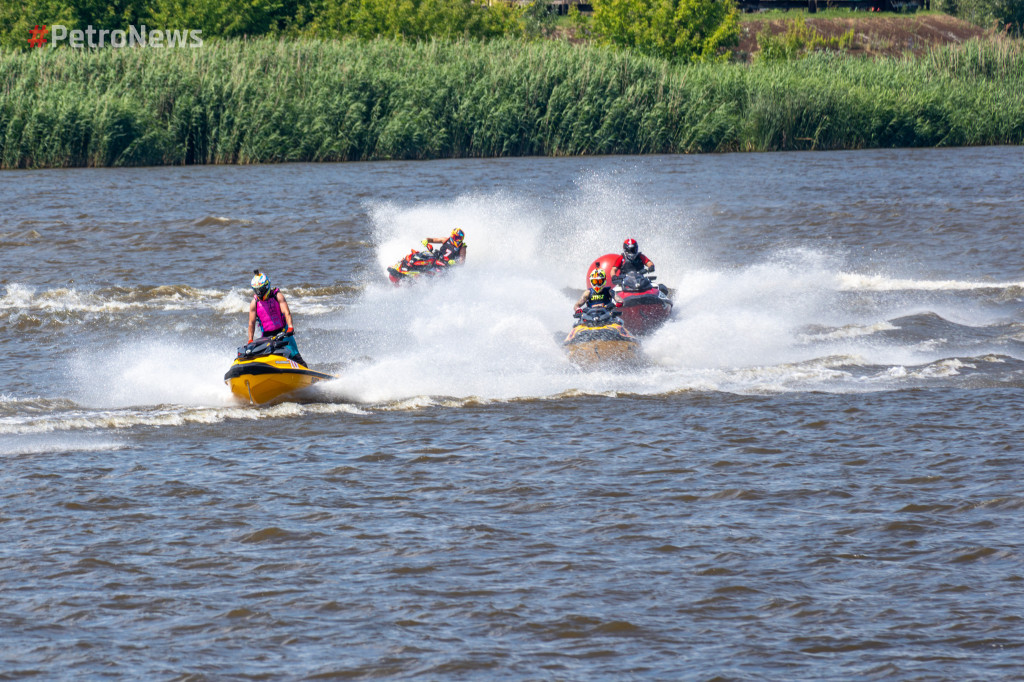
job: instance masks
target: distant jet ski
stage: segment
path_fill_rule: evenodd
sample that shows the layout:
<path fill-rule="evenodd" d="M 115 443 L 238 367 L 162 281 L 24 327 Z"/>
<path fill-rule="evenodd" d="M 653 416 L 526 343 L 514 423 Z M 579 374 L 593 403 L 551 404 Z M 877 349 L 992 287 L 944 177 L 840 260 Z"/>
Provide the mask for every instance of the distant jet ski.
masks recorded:
<path fill-rule="evenodd" d="M 596 307 L 591 309 L 578 311 L 575 316 L 578 321 L 563 343 L 571 361 L 582 368 L 595 369 L 610 366 L 627 367 L 641 364 L 642 358 L 639 341 L 623 326 L 617 311 L 614 313 L 602 307 Z"/>
<path fill-rule="evenodd" d="M 406 283 L 410 283 L 423 276 L 432 277 L 444 272 L 457 263 L 453 261 L 445 262 L 438 257 L 438 252 L 433 249 L 428 242 L 424 240 L 425 250 L 419 251 L 412 249 L 408 255 L 387 269 L 390 281 L 397 286 Z"/>
<path fill-rule="evenodd" d="M 274 337 L 262 338 L 238 348 L 237 357 L 223 378 L 235 396 L 252 404 L 261 405 L 272 402 L 298 390 L 306 388 L 319 381 L 337 378 L 332 375 L 312 370 L 300 363 L 287 357 L 288 342 L 283 333 Z"/>

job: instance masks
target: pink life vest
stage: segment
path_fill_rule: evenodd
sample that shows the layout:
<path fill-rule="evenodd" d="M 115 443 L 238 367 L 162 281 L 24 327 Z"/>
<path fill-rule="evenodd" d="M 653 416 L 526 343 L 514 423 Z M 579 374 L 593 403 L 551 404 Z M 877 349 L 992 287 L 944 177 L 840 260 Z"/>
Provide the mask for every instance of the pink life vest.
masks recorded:
<path fill-rule="evenodd" d="M 256 296 L 256 310 L 264 337 L 285 327 L 285 321 L 279 303 L 276 298 L 280 289 L 273 289 L 266 300 L 261 300 Z"/>

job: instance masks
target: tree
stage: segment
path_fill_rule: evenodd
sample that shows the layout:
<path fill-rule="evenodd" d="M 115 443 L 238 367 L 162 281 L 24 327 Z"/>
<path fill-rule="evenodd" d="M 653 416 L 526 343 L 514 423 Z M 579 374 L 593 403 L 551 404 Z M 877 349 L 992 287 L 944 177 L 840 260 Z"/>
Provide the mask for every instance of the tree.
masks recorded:
<path fill-rule="evenodd" d="M 403 38 L 418 40 L 433 38 L 449 39 L 461 37 L 480 38 L 484 39 L 519 33 L 521 29 L 518 20 L 520 12 L 505 0 L 497 0 L 490 5 L 474 0 L 319 0 L 314 7 L 314 19 L 311 25 L 311 33 L 321 37 L 356 36 L 367 39 L 378 37 Z"/>
<path fill-rule="evenodd" d="M 28 40 L 30 36 L 29 32 L 35 25 L 49 27 L 55 24 L 77 29 L 75 12 L 65 0 L 23 0 L 19 2 L 0 2 L 0 47 L 15 49 L 29 49 Z M 49 40 L 52 36 L 48 33 L 45 37 Z"/>
<path fill-rule="evenodd" d="M 1024 34 L 1024 0 L 940 0 L 937 4 L 938 8 L 947 13 L 987 28 L 995 27 L 1000 30 L 1007 30 L 1018 35 Z"/>
<path fill-rule="evenodd" d="M 255 36 L 273 32 L 284 19 L 280 0 L 247 0 L 243 3 L 230 0 L 155 0 L 152 4 L 152 11 L 147 18 L 148 28 L 161 30 L 190 29 L 202 30 L 204 39 L 219 37 Z"/>

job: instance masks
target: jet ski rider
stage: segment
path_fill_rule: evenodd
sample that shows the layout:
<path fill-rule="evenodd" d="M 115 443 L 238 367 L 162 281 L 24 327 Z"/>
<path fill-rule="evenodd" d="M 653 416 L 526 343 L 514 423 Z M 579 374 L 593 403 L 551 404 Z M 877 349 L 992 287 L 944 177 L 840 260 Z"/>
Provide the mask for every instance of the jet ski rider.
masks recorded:
<path fill-rule="evenodd" d="M 431 244 L 438 244 L 442 245 L 434 252 L 439 265 L 449 265 L 462 264 L 465 262 L 467 246 L 464 240 L 464 231 L 458 228 L 454 228 L 448 239 L 427 237 L 423 242 L 429 249 Z"/>
<path fill-rule="evenodd" d="M 596 269 L 590 273 L 591 288 L 587 289 L 576 302 L 575 307 L 578 312 L 584 309 L 589 309 L 597 307 L 604 307 L 611 312 L 620 301 L 617 293 L 613 288 L 606 286 L 607 280 L 606 275 L 603 269 Z"/>
<path fill-rule="evenodd" d="M 261 337 L 273 337 L 282 332 L 286 332 L 287 352 L 289 358 L 305 366 L 305 362 L 300 355 L 293 335 L 294 331 L 291 314 L 284 294 L 278 289 L 272 287 L 269 277 L 256 268 L 250 284 L 254 294 L 249 308 L 248 331 L 248 343 L 253 343 L 257 321 L 259 325 Z"/>
<path fill-rule="evenodd" d="M 623 244 L 623 253 L 622 262 L 619 268 L 619 274 L 625 276 L 633 273 L 644 274 L 654 272 L 655 268 L 654 264 L 647 256 L 640 252 L 637 241 L 631 238 L 627 238 Z"/>

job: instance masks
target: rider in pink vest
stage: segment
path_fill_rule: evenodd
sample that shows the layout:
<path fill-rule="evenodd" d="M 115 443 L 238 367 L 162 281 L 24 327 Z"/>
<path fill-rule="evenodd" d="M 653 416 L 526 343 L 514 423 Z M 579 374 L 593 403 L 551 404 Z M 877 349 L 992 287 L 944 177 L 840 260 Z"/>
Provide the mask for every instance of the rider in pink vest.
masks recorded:
<path fill-rule="evenodd" d="M 257 320 L 259 321 L 262 337 L 271 337 L 284 332 L 288 335 L 288 342 L 291 358 L 303 364 L 293 337 L 294 330 L 290 311 L 284 295 L 279 289 L 272 288 L 269 278 L 258 270 L 254 270 L 254 275 L 250 284 L 254 294 L 249 310 L 248 331 L 249 344 L 253 341 Z"/>

